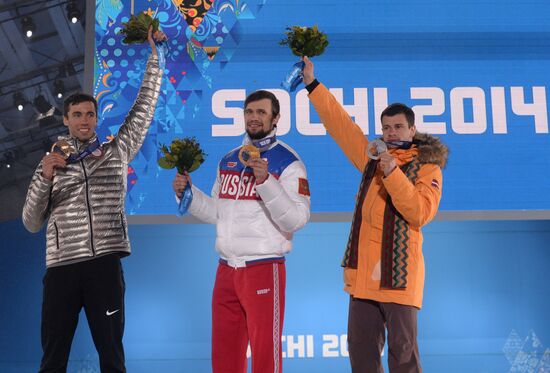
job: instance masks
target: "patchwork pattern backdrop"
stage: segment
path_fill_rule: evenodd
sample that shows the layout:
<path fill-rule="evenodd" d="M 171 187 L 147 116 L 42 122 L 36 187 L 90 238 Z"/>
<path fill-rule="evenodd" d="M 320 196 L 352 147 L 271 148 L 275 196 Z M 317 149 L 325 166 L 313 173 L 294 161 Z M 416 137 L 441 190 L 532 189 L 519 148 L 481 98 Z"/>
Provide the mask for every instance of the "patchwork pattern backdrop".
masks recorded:
<path fill-rule="evenodd" d="M 550 25 L 544 15 L 550 13 L 550 3 L 544 0 L 526 3 L 511 2 L 508 7 L 495 0 L 482 0 L 456 8 L 449 2 L 436 7 L 428 1 L 349 2 L 341 6 L 327 0 L 275 1 L 257 0 L 96 0 L 95 94 L 100 104 L 100 137 L 104 140 L 115 134 L 136 95 L 149 49 L 147 45 L 123 45 L 118 31 L 132 13 L 147 12 L 160 20 L 161 27 L 169 37 L 165 76 L 154 122 L 139 156 L 131 164 L 127 209 L 130 214 L 174 214 L 176 209 L 170 186 L 174 172 L 159 169 L 157 162 L 159 144 L 166 144 L 176 137 L 195 136 L 208 155 L 205 163 L 193 175 L 194 183 L 208 193 L 213 183 L 217 164 L 223 154 L 240 145 L 244 129 L 241 109 L 246 95 L 257 89 L 270 89 L 281 101 L 281 118 L 278 125 L 278 136 L 297 150 L 307 166 L 312 196 L 312 210 L 316 213 L 352 212 L 360 176 L 323 128 L 309 103 L 302 85 L 294 94 L 282 90 L 279 84 L 296 59 L 287 47 L 278 45 L 289 25 L 316 25 L 327 34 L 330 43 L 324 55 L 314 58 L 316 75 L 336 96 L 370 139 L 380 136 L 380 112 L 389 102 L 403 102 L 413 107 L 417 115 L 417 128 L 441 137 L 451 150 L 449 163 L 444 172 L 442 211 L 550 210 L 550 178 L 545 177 L 550 163 L 547 86 L 550 67 Z"/>

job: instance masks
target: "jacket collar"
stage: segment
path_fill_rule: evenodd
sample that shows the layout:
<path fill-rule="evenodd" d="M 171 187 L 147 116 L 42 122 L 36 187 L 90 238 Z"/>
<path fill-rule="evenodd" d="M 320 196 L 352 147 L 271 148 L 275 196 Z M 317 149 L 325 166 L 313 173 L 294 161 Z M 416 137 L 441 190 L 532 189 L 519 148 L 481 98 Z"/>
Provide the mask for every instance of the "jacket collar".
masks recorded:
<path fill-rule="evenodd" d="M 417 132 L 413 139 L 413 146 L 409 149 L 389 149 L 389 152 L 397 158 L 398 166 L 410 162 L 417 155 L 420 162 L 426 164 L 435 164 L 442 168 L 444 168 L 446 164 L 449 152 L 448 147 L 441 142 L 439 138 L 429 134 Z"/>
<path fill-rule="evenodd" d="M 272 148 L 277 145 L 278 141 L 276 138 L 276 131 L 277 127 L 274 127 L 272 131 L 263 138 L 258 140 L 255 140 L 251 139 L 249 135 L 245 133 L 244 139 L 243 137 L 242 145 L 249 145 L 251 144 L 259 148 L 260 152 L 263 152 Z M 266 140 L 270 138 L 274 138 L 274 141 L 262 147 L 263 146 L 257 146 L 259 145 L 257 144 L 262 142 L 262 140 Z"/>
<path fill-rule="evenodd" d="M 436 137 L 426 133 L 421 133 L 417 132 L 414 137 L 413 141 L 418 149 L 418 158 L 421 163 L 428 164 L 435 164 L 442 168 L 444 168 L 447 162 L 449 152 L 448 147 L 441 142 L 439 137 Z"/>

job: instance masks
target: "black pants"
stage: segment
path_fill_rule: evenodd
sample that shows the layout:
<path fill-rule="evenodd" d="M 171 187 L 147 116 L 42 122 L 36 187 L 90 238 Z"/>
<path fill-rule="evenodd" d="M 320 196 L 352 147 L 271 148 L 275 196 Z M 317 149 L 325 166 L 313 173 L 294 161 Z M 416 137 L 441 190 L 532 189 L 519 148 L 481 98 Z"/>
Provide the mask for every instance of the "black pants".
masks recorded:
<path fill-rule="evenodd" d="M 43 354 L 39 373 L 57 373 L 66 372 L 71 345 L 78 321 L 80 310 L 84 307 L 93 340 L 99 356 L 101 373 L 115 373 L 126 372 L 124 361 L 124 353 L 122 341 L 124 329 L 124 295 L 125 287 L 122 268 L 119 256 L 114 253 L 87 261 L 56 267 L 48 268 L 43 280 L 43 296 L 41 334 Z"/>
<path fill-rule="evenodd" d="M 350 297 L 348 324 L 348 346 L 352 373 L 383 373 L 381 361 L 381 356 L 385 342 L 385 334 L 386 328 L 388 335 L 388 364 L 390 373 L 422 373 L 417 342 L 417 308 L 410 306 L 388 303 L 384 303 Z"/>

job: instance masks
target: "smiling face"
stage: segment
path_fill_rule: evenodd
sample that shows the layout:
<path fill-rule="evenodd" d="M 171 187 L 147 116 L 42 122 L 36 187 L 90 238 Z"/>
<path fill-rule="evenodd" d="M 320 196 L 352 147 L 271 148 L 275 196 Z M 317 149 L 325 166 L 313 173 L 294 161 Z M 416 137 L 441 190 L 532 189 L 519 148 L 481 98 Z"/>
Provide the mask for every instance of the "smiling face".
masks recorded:
<path fill-rule="evenodd" d="M 81 141 L 86 141 L 92 138 L 95 134 L 97 123 L 97 118 L 94 103 L 90 101 L 85 101 L 77 104 L 73 104 L 69 105 L 68 110 L 63 119 L 64 123 L 68 128 L 71 136 L 76 138 Z"/>
<path fill-rule="evenodd" d="M 245 127 L 246 131 L 250 138 L 255 140 L 263 138 L 271 132 L 278 121 L 280 116 L 279 114 L 274 117 L 272 110 L 272 104 L 270 99 L 265 98 L 248 103 L 244 110 Z"/>
<path fill-rule="evenodd" d="M 382 132 L 384 141 L 412 141 L 416 132 L 416 128 L 414 125 L 410 126 L 404 113 L 400 113 L 393 116 L 382 116 Z"/>

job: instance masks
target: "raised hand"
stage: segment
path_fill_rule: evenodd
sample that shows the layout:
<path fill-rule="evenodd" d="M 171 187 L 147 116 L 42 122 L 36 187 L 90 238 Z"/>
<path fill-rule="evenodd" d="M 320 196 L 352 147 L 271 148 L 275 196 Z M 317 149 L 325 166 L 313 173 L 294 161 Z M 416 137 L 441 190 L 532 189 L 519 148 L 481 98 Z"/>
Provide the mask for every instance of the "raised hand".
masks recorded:
<path fill-rule="evenodd" d="M 314 71 L 314 66 L 310 59 L 306 56 L 303 56 L 302 59 L 305 65 L 302 73 L 303 75 L 303 79 L 304 83 L 306 86 L 313 82 L 315 80 Z"/>
<path fill-rule="evenodd" d="M 167 37 L 162 31 L 158 30 L 154 32 L 152 30 L 152 26 L 150 26 L 148 32 L 148 41 L 154 54 L 158 55 L 157 49 L 156 46 L 156 42 L 161 42 L 167 40 Z"/>

